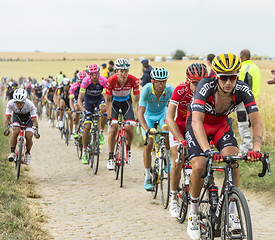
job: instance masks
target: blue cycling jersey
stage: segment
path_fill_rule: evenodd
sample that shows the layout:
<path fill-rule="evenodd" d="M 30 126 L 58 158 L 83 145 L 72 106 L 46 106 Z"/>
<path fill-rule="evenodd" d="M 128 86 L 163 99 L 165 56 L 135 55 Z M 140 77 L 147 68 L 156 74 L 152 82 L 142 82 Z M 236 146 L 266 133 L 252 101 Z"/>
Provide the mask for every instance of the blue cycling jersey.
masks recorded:
<path fill-rule="evenodd" d="M 169 100 L 170 100 L 174 90 L 174 87 L 169 84 L 166 83 L 166 86 L 158 102 L 157 98 L 155 94 L 152 83 L 148 83 L 141 89 L 141 93 L 140 97 L 139 106 L 143 106 L 146 107 L 145 114 L 145 115 L 152 114 L 159 114 L 167 111 L 167 104 Z"/>

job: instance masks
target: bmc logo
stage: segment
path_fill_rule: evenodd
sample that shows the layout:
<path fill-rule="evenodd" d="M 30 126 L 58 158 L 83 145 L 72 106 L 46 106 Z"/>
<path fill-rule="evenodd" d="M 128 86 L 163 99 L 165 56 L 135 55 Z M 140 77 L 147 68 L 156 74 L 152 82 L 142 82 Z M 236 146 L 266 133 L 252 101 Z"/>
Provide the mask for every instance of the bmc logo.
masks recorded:
<path fill-rule="evenodd" d="M 214 82 L 212 81 L 213 82 L 205 83 L 201 89 L 200 89 L 199 93 L 203 96 L 205 96 L 207 92 L 210 88 L 214 88 Z"/>

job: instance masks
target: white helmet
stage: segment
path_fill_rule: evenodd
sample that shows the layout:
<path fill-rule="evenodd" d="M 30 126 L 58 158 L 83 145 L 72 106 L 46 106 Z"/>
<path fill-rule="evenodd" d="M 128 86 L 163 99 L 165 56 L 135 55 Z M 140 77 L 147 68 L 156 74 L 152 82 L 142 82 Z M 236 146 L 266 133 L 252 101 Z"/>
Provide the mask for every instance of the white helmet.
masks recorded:
<path fill-rule="evenodd" d="M 25 102 L 27 97 L 27 92 L 23 89 L 19 88 L 21 89 L 16 89 L 13 94 L 13 98 L 15 102 Z"/>
<path fill-rule="evenodd" d="M 57 85 L 58 84 L 54 81 L 50 84 L 52 85 L 50 86 L 55 88 Z"/>
<path fill-rule="evenodd" d="M 67 86 L 71 83 L 70 82 L 69 78 L 63 78 L 62 83 L 63 86 Z"/>
<path fill-rule="evenodd" d="M 115 67 L 117 69 L 129 69 L 130 67 L 130 63 L 127 59 L 121 58 L 117 59 L 116 58 Z"/>

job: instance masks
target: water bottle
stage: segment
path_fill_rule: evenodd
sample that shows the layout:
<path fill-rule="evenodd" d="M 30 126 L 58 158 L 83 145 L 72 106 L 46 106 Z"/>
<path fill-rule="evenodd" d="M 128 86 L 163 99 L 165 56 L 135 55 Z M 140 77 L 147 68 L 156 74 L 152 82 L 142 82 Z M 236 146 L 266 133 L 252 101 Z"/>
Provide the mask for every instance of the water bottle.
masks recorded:
<path fill-rule="evenodd" d="M 215 211 L 218 203 L 218 187 L 213 184 L 213 186 L 212 184 L 208 190 L 209 194 L 210 207 L 212 211 Z"/>
<path fill-rule="evenodd" d="M 188 165 L 186 165 L 185 168 L 185 185 L 189 185 L 189 179 L 192 172 L 192 166 Z"/>

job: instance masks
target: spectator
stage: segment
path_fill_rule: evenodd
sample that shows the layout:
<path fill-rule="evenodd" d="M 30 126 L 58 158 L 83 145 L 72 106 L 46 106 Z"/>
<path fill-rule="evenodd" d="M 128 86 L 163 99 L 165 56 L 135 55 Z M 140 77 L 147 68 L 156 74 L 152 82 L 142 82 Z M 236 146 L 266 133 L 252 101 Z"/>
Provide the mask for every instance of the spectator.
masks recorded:
<path fill-rule="evenodd" d="M 72 83 L 75 83 L 76 81 L 76 77 L 79 71 L 80 70 L 76 70 L 75 74 L 74 72 L 74 77 L 72 79 Z"/>
<path fill-rule="evenodd" d="M 104 63 L 101 65 L 103 70 L 102 71 L 102 76 L 108 79 L 109 77 L 109 71 L 108 71 L 106 63 Z"/>
<path fill-rule="evenodd" d="M 207 55 L 207 64 L 211 69 L 208 76 L 210 77 L 214 77 L 215 75 L 215 74 L 212 68 L 212 62 L 215 57 L 215 55 L 211 53 Z"/>
<path fill-rule="evenodd" d="M 152 82 L 151 81 L 150 73 L 152 69 L 151 65 L 149 65 L 149 61 L 146 59 L 145 59 L 141 61 L 142 67 L 142 71 L 143 73 L 140 79 L 140 85 L 143 87 L 148 83 Z"/>
<path fill-rule="evenodd" d="M 109 73 L 109 77 L 110 77 L 115 74 L 115 72 L 114 67 L 110 65 L 108 68 Z"/>
<path fill-rule="evenodd" d="M 61 70 L 59 75 L 57 75 L 56 80 L 57 80 L 57 84 L 60 85 L 61 84 L 64 77 L 63 73 L 62 72 Z"/>
<path fill-rule="evenodd" d="M 260 71 L 257 65 L 251 61 L 251 55 L 249 49 L 245 49 L 240 52 L 240 59 L 242 63 L 242 66 L 240 70 L 239 76 L 239 80 L 243 81 L 250 86 L 254 95 L 255 100 L 257 103 L 257 99 L 260 87 L 260 82 L 261 76 Z M 246 109 L 243 103 L 242 103 L 237 106 L 237 110 L 236 112 L 238 123 L 238 127 L 241 138 L 241 142 L 240 146 L 239 151 L 242 154 L 246 154 L 247 152 L 252 150 L 252 138 L 250 128 L 250 124 Z"/>
<path fill-rule="evenodd" d="M 266 82 L 269 84 L 274 84 L 275 82 L 275 69 L 273 69 L 272 71 L 271 69 L 271 74 L 273 75 L 269 76 L 272 78 Z"/>

